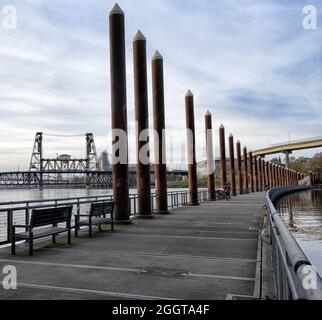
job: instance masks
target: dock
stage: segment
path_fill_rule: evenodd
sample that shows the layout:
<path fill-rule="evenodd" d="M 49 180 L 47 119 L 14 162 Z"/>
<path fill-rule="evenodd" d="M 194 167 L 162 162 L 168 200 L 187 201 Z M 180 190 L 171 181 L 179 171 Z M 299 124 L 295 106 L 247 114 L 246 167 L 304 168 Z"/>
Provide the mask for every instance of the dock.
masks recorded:
<path fill-rule="evenodd" d="M 59 299 L 112 300 L 117 299 L 152 300 L 157 299 L 170 300 L 174 299 L 221 300 L 240 298 L 259 298 L 259 271 L 260 267 L 259 232 L 263 216 L 263 208 L 266 193 L 260 192 L 233 198 L 231 202 L 224 201 L 206 202 L 199 206 L 183 207 L 173 210 L 170 215 L 161 215 L 151 219 L 134 219 L 132 225 L 124 226 L 117 226 L 114 232 L 95 233 L 93 238 L 89 239 L 85 229 L 81 234 L 81 238 L 73 239 L 71 247 L 67 245 L 65 237 L 58 238 L 58 244 L 53 245 L 48 241 L 35 243 L 35 256 L 29 257 L 26 245 L 22 244 L 17 247 L 17 256 L 11 256 L 9 247 L 0 249 L 0 271 L 6 265 L 14 265 L 17 269 L 18 290 L 5 290 L 0 287 L 0 299 L 38 299 L 55 300 Z"/>

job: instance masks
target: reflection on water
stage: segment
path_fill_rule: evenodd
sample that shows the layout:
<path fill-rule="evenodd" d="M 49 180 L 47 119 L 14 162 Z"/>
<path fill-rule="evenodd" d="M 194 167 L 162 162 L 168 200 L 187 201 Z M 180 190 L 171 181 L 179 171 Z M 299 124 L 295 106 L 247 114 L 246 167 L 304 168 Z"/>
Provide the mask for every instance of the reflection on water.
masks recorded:
<path fill-rule="evenodd" d="M 314 266 L 316 267 L 322 277 L 322 190 L 310 190 L 304 192 L 296 193 L 282 198 L 279 202 L 277 206 L 279 214 L 292 232 L 305 253 Z"/>
<path fill-rule="evenodd" d="M 318 240 L 322 240 L 322 190 L 311 190 L 303 192 L 297 193 L 282 198 L 277 207 L 279 213 L 284 220 L 295 235 L 299 236 L 313 239 Z"/>

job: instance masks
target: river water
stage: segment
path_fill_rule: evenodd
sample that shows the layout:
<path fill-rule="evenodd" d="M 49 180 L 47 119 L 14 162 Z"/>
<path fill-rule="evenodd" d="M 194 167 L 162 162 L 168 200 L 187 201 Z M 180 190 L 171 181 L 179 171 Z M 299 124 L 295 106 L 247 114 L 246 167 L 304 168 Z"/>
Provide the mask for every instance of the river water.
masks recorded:
<path fill-rule="evenodd" d="M 310 190 L 308 191 L 292 194 L 281 199 L 278 205 L 278 210 L 285 223 L 287 224 L 310 261 L 317 269 L 322 277 L 322 190 Z"/>
<path fill-rule="evenodd" d="M 46 189 L 41 191 L 36 189 L 29 189 L 31 190 L 23 189 L 18 190 L 0 190 L 0 203 L 3 202 L 16 201 L 37 200 L 63 198 L 88 197 L 93 196 L 108 195 L 112 195 L 113 191 L 109 189 L 99 190 L 73 189 Z M 168 189 L 168 192 L 175 191 L 185 190 L 187 189 Z M 130 194 L 134 194 L 138 191 L 135 189 L 130 190 Z M 154 192 L 154 190 L 151 191 Z"/>

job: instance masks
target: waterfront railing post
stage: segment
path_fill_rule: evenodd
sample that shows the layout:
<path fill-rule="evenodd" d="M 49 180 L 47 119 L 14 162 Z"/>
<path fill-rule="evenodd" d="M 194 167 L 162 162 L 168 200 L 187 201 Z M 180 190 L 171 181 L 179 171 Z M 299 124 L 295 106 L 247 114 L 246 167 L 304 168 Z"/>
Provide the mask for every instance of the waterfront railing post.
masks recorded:
<path fill-rule="evenodd" d="M 155 214 L 169 214 L 168 206 L 167 183 L 166 149 L 165 132 L 165 112 L 164 87 L 163 58 L 157 50 L 152 57 L 152 80 L 153 102 L 154 131 L 157 135 L 155 138 L 158 142 L 154 149 L 155 153 L 155 175 L 156 197 Z"/>
<path fill-rule="evenodd" d="M 198 194 L 197 168 L 196 155 L 196 141 L 194 111 L 194 98 L 192 93 L 189 89 L 185 97 L 186 124 L 187 134 L 187 142 L 188 164 L 189 186 L 189 205 L 194 206 L 199 205 Z"/>
<path fill-rule="evenodd" d="M 111 84 L 111 97 L 112 119 L 112 130 L 118 130 L 126 133 L 126 139 L 118 137 L 118 139 L 113 135 L 113 150 L 117 144 L 119 139 L 127 141 L 121 141 L 122 148 L 127 149 L 122 151 L 126 152 L 126 157 L 128 157 L 127 129 L 127 108 L 126 85 L 126 68 L 125 45 L 125 22 L 124 13 L 116 3 L 109 16 L 110 32 L 110 62 Z M 130 224 L 129 191 L 128 172 L 128 159 L 120 159 L 124 161 L 113 163 L 113 191 L 115 204 L 114 215 L 115 223 L 126 224 Z M 113 151 L 113 157 L 115 156 Z"/>
<path fill-rule="evenodd" d="M 219 131 L 219 136 L 220 154 L 220 159 L 221 177 L 221 187 L 224 188 L 227 183 L 226 163 L 226 155 L 225 136 L 225 129 L 223 125 L 221 125 Z"/>
<path fill-rule="evenodd" d="M 241 194 L 245 193 L 243 191 L 243 185 L 242 168 L 241 151 L 241 144 L 239 140 L 238 140 L 236 144 L 237 162 L 237 169 L 238 181 L 238 185 L 239 193 Z"/>
<path fill-rule="evenodd" d="M 236 188 L 236 184 L 235 167 L 235 163 L 234 144 L 234 138 L 232 134 L 230 134 L 229 137 L 229 147 L 230 165 L 230 180 L 232 196 L 237 196 Z"/>
<path fill-rule="evenodd" d="M 207 111 L 205 118 L 206 141 L 207 165 L 208 185 L 208 200 L 211 201 L 216 201 L 215 180 L 214 157 L 213 146 L 213 134 L 212 121 L 212 117 L 211 112 Z"/>
<path fill-rule="evenodd" d="M 137 217 L 144 218 L 153 218 L 151 203 L 151 182 L 149 140 L 149 136 L 148 132 L 149 126 L 148 103 L 147 65 L 146 44 L 146 39 L 142 33 L 139 30 L 133 40 L 134 76 L 135 108 L 136 125 L 137 155 L 137 183 L 138 205 L 138 213 Z M 144 155 L 140 153 L 146 148 L 146 152 Z M 145 136 L 141 136 L 142 133 Z"/>

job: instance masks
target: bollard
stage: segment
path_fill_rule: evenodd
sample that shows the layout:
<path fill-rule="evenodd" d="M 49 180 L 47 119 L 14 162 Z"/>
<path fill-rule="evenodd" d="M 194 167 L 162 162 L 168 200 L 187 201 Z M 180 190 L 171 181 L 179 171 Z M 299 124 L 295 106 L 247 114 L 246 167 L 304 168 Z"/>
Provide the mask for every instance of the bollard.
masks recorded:
<path fill-rule="evenodd" d="M 194 98 L 192 93 L 189 89 L 185 97 L 186 124 L 187 132 L 187 141 L 188 161 L 189 183 L 189 206 L 199 206 L 198 192 L 197 169 L 196 159 L 195 138 L 195 131 L 194 108 Z"/>
<path fill-rule="evenodd" d="M 158 142 L 155 148 L 155 171 L 156 203 L 155 214 L 169 214 L 168 207 L 167 182 L 166 148 L 165 141 L 165 114 L 164 91 L 163 61 L 162 57 L 157 50 L 152 58 L 152 80 L 153 102 L 154 129 L 157 135 L 155 138 Z"/>
<path fill-rule="evenodd" d="M 141 133 L 148 133 L 149 126 L 148 103 L 147 67 L 146 44 L 146 40 L 143 34 L 139 31 L 138 31 L 133 41 L 134 72 L 135 111 L 137 127 L 136 137 L 137 143 L 137 182 L 138 204 L 138 213 L 137 217 L 144 218 L 153 218 L 151 200 L 150 157 L 149 150 L 146 158 L 143 164 L 140 155 L 142 148 L 149 148 L 149 136 L 140 137 Z"/>
<path fill-rule="evenodd" d="M 247 153 L 247 149 L 246 145 L 243 149 L 243 158 L 244 174 L 244 185 L 245 193 L 249 193 L 249 186 L 248 169 L 248 164 Z"/>
<path fill-rule="evenodd" d="M 238 140 L 236 144 L 237 158 L 237 169 L 238 181 L 238 185 L 239 193 L 242 194 L 244 193 L 243 189 L 243 185 L 242 168 L 241 151 L 241 144 L 239 140 Z"/>
<path fill-rule="evenodd" d="M 219 130 L 219 134 L 220 152 L 220 157 L 221 175 L 221 187 L 224 188 L 224 187 L 227 183 L 226 168 L 226 156 L 225 137 L 225 129 L 223 125 L 221 125 Z"/>
<path fill-rule="evenodd" d="M 230 134 L 229 137 L 229 146 L 230 164 L 230 180 L 232 196 L 237 196 L 236 187 L 235 167 L 235 163 L 234 146 L 234 138 L 232 134 Z"/>
<path fill-rule="evenodd" d="M 109 17 L 110 35 L 110 64 L 111 88 L 112 130 L 122 130 L 126 135 L 126 140 L 121 143 L 126 152 L 126 158 L 128 153 L 127 130 L 127 116 L 126 81 L 126 68 L 125 45 L 125 37 L 124 14 L 120 7 L 116 4 L 110 13 Z M 124 159 L 124 164 L 121 160 L 117 163 L 113 163 L 113 191 L 115 204 L 114 215 L 115 223 L 124 224 L 131 224 L 130 215 L 128 171 L 128 163 L 127 159 Z M 120 141 L 113 136 L 113 156 L 115 156 L 114 151 L 114 146 Z"/>
<path fill-rule="evenodd" d="M 254 193 L 254 173 L 253 160 L 253 156 L 251 150 L 249 153 L 249 163 L 250 173 L 249 177 L 250 183 L 250 192 Z"/>
<path fill-rule="evenodd" d="M 213 148 L 212 123 L 212 116 L 211 114 L 208 110 L 205 116 L 206 141 L 207 163 L 208 186 L 208 200 L 211 201 L 216 201 L 215 180 L 214 156 Z"/>
<path fill-rule="evenodd" d="M 259 182 L 258 167 L 258 161 L 257 156 L 254 156 L 254 172 L 255 188 L 256 192 L 259 192 Z"/>

